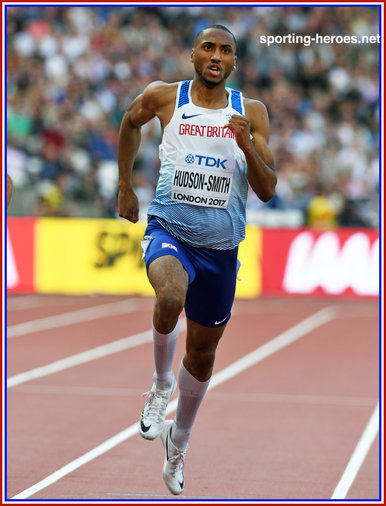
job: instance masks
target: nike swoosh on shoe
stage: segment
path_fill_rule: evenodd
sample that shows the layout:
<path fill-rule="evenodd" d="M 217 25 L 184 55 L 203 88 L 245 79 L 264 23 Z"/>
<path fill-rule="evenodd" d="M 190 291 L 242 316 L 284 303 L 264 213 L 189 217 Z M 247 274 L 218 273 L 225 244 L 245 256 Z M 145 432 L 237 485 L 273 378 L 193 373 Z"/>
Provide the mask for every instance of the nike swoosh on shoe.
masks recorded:
<path fill-rule="evenodd" d="M 145 426 L 142 420 L 141 419 L 140 425 L 141 423 L 141 429 L 143 432 L 147 432 L 151 427 L 151 425 L 149 426 Z"/>

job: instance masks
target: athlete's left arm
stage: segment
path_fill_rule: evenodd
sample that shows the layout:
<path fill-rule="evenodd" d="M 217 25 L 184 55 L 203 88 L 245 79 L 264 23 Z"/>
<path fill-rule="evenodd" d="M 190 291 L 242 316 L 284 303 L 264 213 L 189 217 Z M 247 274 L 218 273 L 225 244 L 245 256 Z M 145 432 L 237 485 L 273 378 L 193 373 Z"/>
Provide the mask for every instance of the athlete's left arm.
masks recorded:
<path fill-rule="evenodd" d="M 274 168 L 274 157 L 268 145 L 269 131 L 269 125 L 268 114 L 264 104 L 259 101 L 245 99 L 245 116 L 241 115 L 233 115 L 225 127 L 230 128 L 234 134 L 236 142 L 245 155 L 247 164 L 247 175 L 249 183 L 256 194 L 262 201 L 267 202 L 274 196 L 277 179 Z"/>

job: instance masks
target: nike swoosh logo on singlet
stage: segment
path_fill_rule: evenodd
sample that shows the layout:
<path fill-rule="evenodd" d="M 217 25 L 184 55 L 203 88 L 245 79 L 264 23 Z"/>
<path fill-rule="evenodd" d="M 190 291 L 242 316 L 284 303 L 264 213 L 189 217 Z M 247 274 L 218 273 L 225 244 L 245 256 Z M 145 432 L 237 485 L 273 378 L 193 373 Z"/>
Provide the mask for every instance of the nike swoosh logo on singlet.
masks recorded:
<path fill-rule="evenodd" d="M 183 112 L 182 119 L 188 119 L 201 115 L 201 113 L 187 116 Z"/>

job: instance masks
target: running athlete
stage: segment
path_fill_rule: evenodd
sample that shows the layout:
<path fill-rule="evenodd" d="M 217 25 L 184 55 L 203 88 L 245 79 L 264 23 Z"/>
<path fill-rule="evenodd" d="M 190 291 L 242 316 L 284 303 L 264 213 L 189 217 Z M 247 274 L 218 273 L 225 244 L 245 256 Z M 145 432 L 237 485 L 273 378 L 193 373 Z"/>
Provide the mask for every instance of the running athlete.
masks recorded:
<path fill-rule="evenodd" d="M 229 319 L 234 298 L 238 264 L 237 257 L 238 245 L 245 237 L 245 210 L 249 183 L 262 202 L 273 198 L 276 184 L 273 156 L 268 146 L 269 123 L 266 108 L 261 102 L 244 98 L 240 92 L 226 87 L 226 80 L 236 67 L 236 42 L 232 33 L 223 25 L 212 25 L 201 31 L 196 38 L 190 59 L 194 66 L 194 80 L 176 83 L 152 82 L 129 106 L 122 119 L 118 145 L 119 181 L 118 203 L 120 216 L 134 223 L 138 221 L 138 201 L 131 184 L 131 170 L 140 144 L 141 126 L 156 116 L 161 122 L 162 140 L 159 150 L 161 165 L 155 197 L 148 208 L 148 223 L 142 243 L 148 278 L 155 291 L 153 323 L 155 369 L 153 383 L 140 418 L 140 434 L 149 441 L 160 435 L 165 451 L 162 479 L 173 494 L 180 494 L 184 487 L 184 461 L 194 420 L 210 381 L 217 346 Z M 187 325 L 186 352 L 179 367 L 177 381 L 171 371 L 180 325 L 179 315 L 185 307 Z M 167 404 L 178 383 L 178 403 L 174 420 L 164 420 Z"/>

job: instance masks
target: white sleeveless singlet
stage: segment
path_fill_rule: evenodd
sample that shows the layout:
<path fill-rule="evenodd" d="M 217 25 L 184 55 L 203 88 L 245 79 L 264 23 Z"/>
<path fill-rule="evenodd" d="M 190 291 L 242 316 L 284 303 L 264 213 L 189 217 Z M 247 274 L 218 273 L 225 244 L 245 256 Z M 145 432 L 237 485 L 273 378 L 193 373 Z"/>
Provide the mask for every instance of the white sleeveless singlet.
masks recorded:
<path fill-rule="evenodd" d="M 231 131 L 223 128 L 233 114 L 244 114 L 243 95 L 238 91 L 228 88 L 228 105 L 222 109 L 208 109 L 196 106 L 192 102 L 190 91 L 192 81 L 185 81 L 178 84 L 175 109 L 172 118 L 164 130 L 162 141 L 159 147 L 161 166 L 155 197 L 149 206 L 148 217 L 154 216 L 169 233 L 192 246 L 223 250 L 235 248 L 245 237 L 245 212 L 248 190 L 247 170 L 245 156 L 238 146 Z"/>

